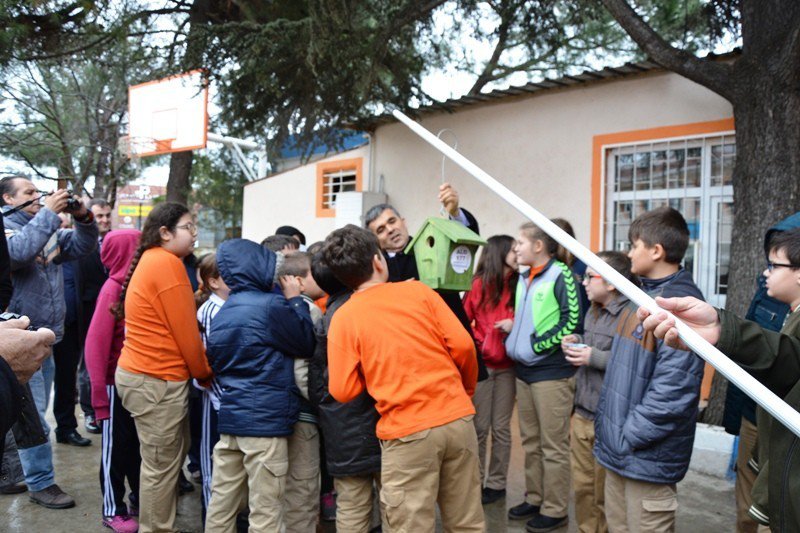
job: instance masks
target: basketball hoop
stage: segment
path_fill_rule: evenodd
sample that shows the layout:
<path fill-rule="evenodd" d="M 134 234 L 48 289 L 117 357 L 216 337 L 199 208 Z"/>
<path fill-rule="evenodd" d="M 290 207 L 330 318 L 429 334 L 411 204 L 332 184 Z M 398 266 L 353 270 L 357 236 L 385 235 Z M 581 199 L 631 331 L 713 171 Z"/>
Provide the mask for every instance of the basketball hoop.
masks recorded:
<path fill-rule="evenodd" d="M 208 89 L 204 73 L 200 69 L 182 74 L 129 87 L 129 137 L 134 142 L 128 142 L 128 154 L 142 157 L 205 148 L 207 140 L 207 111 Z"/>

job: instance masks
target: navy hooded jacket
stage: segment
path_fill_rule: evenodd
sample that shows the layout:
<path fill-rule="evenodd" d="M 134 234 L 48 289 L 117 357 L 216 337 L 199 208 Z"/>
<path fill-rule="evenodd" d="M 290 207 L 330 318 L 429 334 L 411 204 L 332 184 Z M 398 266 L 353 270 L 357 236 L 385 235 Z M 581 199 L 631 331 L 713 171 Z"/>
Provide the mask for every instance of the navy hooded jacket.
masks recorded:
<path fill-rule="evenodd" d="M 288 354 L 313 354 L 315 342 L 313 326 L 307 305 L 301 296 L 288 300 L 272 291 L 276 267 L 276 254 L 251 241 L 240 239 L 233 239 L 222 243 L 218 248 L 216 257 L 221 276 L 231 290 L 229 298 L 214 318 L 212 330 L 208 340 L 207 356 L 221 390 L 218 430 L 222 434 L 259 437 L 278 437 L 290 435 L 298 416 L 299 394 L 294 381 L 293 360 Z"/>

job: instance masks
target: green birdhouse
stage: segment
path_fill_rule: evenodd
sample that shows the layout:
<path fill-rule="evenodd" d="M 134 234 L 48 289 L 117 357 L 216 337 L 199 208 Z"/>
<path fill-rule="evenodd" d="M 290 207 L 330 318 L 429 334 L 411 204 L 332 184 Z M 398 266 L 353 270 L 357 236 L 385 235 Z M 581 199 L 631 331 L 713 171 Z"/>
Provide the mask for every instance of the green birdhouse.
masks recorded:
<path fill-rule="evenodd" d="M 459 222 L 436 217 L 432 217 L 427 219 L 405 250 L 406 254 L 413 250 L 421 282 L 433 288 L 460 291 L 469 290 L 471 286 L 477 249 L 481 245 L 487 244 L 485 240 Z"/>

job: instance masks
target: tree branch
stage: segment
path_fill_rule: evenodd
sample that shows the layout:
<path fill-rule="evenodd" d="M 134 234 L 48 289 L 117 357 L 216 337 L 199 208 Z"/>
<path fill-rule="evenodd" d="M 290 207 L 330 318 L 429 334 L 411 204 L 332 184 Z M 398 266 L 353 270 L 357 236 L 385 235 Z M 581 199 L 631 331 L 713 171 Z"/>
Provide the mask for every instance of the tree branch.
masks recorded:
<path fill-rule="evenodd" d="M 628 3 L 627 0 L 600 0 L 609 12 L 630 36 L 653 61 L 664 67 L 704 86 L 729 100 L 733 99 L 735 86 L 732 69 L 729 65 L 708 60 L 702 60 L 691 54 L 673 47 L 656 33 Z"/>

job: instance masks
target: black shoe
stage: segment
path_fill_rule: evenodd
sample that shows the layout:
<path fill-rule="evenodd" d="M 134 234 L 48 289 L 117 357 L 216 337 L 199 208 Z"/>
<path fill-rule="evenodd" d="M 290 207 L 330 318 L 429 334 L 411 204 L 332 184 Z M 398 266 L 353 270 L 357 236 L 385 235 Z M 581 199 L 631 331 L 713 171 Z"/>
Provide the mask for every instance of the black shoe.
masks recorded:
<path fill-rule="evenodd" d="M 61 443 L 68 444 L 73 446 L 82 447 L 90 446 L 93 442 L 91 440 L 83 437 L 75 430 L 73 430 L 68 433 L 64 434 L 56 434 L 56 442 Z"/>
<path fill-rule="evenodd" d="M 100 434 L 101 430 L 94 416 L 90 415 L 85 415 L 84 425 L 85 429 L 88 433 L 95 434 Z"/>
<path fill-rule="evenodd" d="M 541 506 L 532 505 L 524 502 L 508 510 L 508 518 L 514 520 L 523 520 L 532 518 L 538 514 Z"/>
<path fill-rule="evenodd" d="M 505 498 L 506 494 L 506 489 L 493 489 L 488 487 L 482 488 L 482 496 L 481 500 L 484 505 L 493 503 L 501 499 Z"/>
<path fill-rule="evenodd" d="M 196 489 L 191 482 L 187 480 L 182 470 L 179 477 L 178 485 L 179 489 L 179 495 L 181 495 L 192 492 Z"/>
<path fill-rule="evenodd" d="M 13 484 L 0 487 L 0 494 L 9 495 L 24 493 L 28 490 L 27 485 L 23 482 Z"/>
<path fill-rule="evenodd" d="M 541 514 L 538 514 L 526 523 L 526 531 L 530 533 L 546 533 L 563 527 L 567 525 L 568 520 L 567 516 L 555 518 L 546 516 Z"/>

